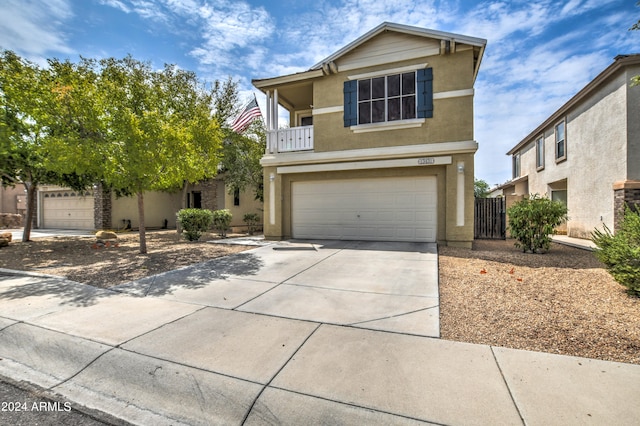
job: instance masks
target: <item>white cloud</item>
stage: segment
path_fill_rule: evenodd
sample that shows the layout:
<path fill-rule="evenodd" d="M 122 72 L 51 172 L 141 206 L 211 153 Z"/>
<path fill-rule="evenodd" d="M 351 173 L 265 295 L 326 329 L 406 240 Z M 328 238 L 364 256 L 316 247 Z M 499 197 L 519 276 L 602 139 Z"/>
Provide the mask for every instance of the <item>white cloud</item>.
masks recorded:
<path fill-rule="evenodd" d="M 2 7 L 2 14 L 0 14 L 0 48 L 13 50 L 37 62 L 43 62 L 47 52 L 54 51 L 64 53 L 73 53 L 72 49 L 68 46 L 64 29 L 67 22 L 73 18 L 70 3 L 66 0 L 5 0 Z"/>
<path fill-rule="evenodd" d="M 131 10 L 126 4 L 119 0 L 100 0 L 100 4 L 114 8 L 119 10 L 125 13 L 129 13 L 132 11 Z"/>

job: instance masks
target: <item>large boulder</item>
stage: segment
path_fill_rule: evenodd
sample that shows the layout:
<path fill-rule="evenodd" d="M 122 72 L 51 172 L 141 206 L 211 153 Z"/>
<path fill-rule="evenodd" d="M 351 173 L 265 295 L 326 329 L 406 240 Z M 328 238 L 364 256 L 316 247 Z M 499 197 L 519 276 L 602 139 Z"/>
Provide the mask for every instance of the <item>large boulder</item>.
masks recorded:
<path fill-rule="evenodd" d="M 115 232 L 111 231 L 107 231 L 101 230 L 102 231 L 98 231 L 95 235 L 98 240 L 112 240 L 117 239 L 117 235 Z"/>

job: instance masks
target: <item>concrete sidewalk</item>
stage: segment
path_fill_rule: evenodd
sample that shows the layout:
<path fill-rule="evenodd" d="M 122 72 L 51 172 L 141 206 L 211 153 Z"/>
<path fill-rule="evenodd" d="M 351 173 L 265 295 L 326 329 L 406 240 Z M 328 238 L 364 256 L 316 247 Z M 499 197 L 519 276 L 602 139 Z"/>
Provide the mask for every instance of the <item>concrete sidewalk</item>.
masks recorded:
<path fill-rule="evenodd" d="M 106 290 L 47 276 L 0 275 L 0 375 L 33 383 L 85 407 L 100 410 L 135 424 L 481 424 L 600 424 L 633 425 L 640 419 L 640 366 L 440 340 L 438 334 L 437 254 L 433 245 L 421 244 L 320 242 L 316 243 L 281 242 Z"/>

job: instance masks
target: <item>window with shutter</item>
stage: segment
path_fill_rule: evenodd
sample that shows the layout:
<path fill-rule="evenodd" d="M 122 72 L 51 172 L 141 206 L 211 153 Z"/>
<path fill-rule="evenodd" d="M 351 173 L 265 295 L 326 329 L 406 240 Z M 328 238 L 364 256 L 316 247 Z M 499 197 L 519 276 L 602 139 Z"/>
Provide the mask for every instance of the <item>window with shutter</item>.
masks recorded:
<path fill-rule="evenodd" d="M 344 82 L 344 127 L 366 124 L 380 123 L 419 118 L 429 118 L 433 116 L 432 68 L 420 69 L 422 70 L 348 81 Z"/>

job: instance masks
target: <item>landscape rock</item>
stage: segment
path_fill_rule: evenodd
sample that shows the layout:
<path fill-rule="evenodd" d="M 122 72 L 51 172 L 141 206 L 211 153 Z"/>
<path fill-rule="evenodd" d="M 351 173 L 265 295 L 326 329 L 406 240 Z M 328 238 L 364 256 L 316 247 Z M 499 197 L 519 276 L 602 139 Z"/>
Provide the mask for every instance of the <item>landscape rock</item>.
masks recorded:
<path fill-rule="evenodd" d="M 116 233 L 111 231 L 107 231 L 101 230 L 102 231 L 98 231 L 95 235 L 98 240 L 111 240 L 116 239 L 118 238 Z"/>
<path fill-rule="evenodd" d="M 12 234 L 8 232 L 0 234 L 0 238 L 7 239 L 9 243 L 10 242 L 12 241 Z"/>

